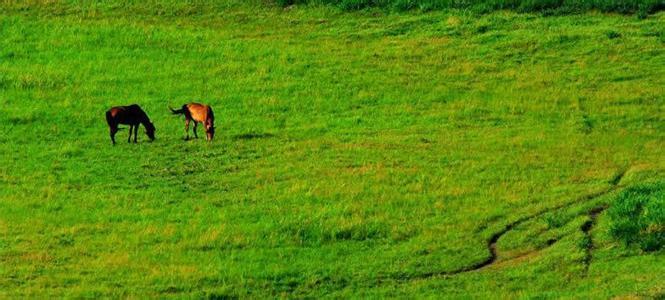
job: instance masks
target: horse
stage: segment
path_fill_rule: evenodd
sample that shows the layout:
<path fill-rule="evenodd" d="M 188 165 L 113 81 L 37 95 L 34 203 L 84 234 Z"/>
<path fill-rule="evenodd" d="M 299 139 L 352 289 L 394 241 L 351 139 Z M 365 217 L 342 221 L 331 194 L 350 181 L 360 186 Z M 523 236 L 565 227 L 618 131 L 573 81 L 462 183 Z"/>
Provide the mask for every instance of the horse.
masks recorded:
<path fill-rule="evenodd" d="M 191 103 L 183 105 L 181 109 L 175 110 L 169 106 L 169 108 L 173 114 L 184 114 L 186 120 L 185 123 L 186 140 L 190 139 L 189 138 L 189 125 L 192 120 L 194 123 L 193 129 L 194 137 L 198 138 L 196 131 L 198 123 L 202 123 L 204 125 L 207 138 L 208 141 L 212 141 L 215 133 L 214 120 L 214 114 L 210 106 L 198 103 Z"/>
<path fill-rule="evenodd" d="M 146 113 L 142 110 L 140 106 L 136 104 L 133 104 L 128 106 L 116 106 L 106 111 L 106 118 L 110 131 L 110 136 L 114 146 L 116 144 L 115 135 L 119 129 L 118 124 L 130 125 L 129 130 L 128 144 L 131 140 L 132 132 L 134 133 L 134 143 L 137 143 L 137 135 L 139 124 L 142 124 L 146 130 L 146 134 L 152 142 L 155 138 L 155 128 L 149 119 Z"/>

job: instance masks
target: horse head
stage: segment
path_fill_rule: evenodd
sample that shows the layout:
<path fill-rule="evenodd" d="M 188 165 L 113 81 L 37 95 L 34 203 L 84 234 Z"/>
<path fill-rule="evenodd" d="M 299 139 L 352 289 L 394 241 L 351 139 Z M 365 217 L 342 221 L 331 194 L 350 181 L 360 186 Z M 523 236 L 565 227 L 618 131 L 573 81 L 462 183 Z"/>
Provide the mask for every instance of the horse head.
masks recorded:
<path fill-rule="evenodd" d="M 144 126 L 146 130 L 146 135 L 151 139 L 149 140 L 154 141 L 155 137 L 155 130 L 156 130 L 153 123 L 148 121 L 149 122 L 144 123 Z"/>
<path fill-rule="evenodd" d="M 206 125 L 206 130 L 207 140 L 210 141 L 213 139 L 215 133 L 215 129 L 214 125 Z"/>

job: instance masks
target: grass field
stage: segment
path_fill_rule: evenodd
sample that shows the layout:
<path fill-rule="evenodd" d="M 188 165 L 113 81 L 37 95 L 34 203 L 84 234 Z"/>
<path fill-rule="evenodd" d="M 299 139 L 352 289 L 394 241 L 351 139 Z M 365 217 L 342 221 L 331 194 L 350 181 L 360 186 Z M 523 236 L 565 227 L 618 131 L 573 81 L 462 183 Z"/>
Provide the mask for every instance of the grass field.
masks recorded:
<path fill-rule="evenodd" d="M 276 7 L 253 4 L 208 7 L 116 5 L 111 1 L 85 6 L 5 2 L 0 13 L 0 297 L 262 297 L 553 298 L 664 297 L 664 250 L 646 251 L 613 238 L 609 211 L 618 217 L 622 210 L 611 205 L 627 188 L 648 185 L 651 195 L 657 223 L 648 230 L 662 232 L 665 167 L 665 12 L 645 17 L 594 12 L 549 17 L 505 11 L 482 14 L 453 10 L 393 13 L 373 9 L 347 13 L 327 6 Z M 126 144 L 127 129 L 118 134 L 119 145 L 112 146 L 103 114 L 110 106 L 139 103 L 157 126 L 157 140 L 149 143 L 141 128 L 138 144 Z M 211 104 L 217 116 L 215 141 L 184 140 L 184 121 L 167 110 L 193 100 Z"/>

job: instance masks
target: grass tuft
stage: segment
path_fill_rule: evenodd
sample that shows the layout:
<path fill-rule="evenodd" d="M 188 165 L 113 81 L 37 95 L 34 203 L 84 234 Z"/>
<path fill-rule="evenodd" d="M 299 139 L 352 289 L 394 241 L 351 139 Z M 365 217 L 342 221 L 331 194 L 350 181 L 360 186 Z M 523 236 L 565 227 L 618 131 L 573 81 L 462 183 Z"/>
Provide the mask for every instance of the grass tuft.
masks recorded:
<path fill-rule="evenodd" d="M 610 232 L 613 237 L 627 245 L 637 245 L 644 251 L 656 251 L 662 249 L 665 244 L 665 182 L 661 182 L 637 186 L 626 190 L 619 195 L 609 210 L 609 214 L 611 218 L 611 223 Z"/>

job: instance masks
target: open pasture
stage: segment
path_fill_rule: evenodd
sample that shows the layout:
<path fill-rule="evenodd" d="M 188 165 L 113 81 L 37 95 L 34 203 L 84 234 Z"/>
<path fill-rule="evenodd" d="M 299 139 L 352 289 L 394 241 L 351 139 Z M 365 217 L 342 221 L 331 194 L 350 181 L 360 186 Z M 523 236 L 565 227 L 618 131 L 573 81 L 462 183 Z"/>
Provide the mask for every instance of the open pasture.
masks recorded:
<path fill-rule="evenodd" d="M 665 13 L 656 13 L 644 18 L 595 12 L 555 16 L 501 11 L 485 14 L 453 10 L 393 13 L 380 10 L 345 12 L 326 6 L 279 7 L 245 3 L 190 11 L 182 7 L 101 4 L 82 8 L 67 4 L 6 4 L 0 14 L 0 296 L 149 297 L 428 297 L 662 297 L 665 292 L 663 251 L 644 251 L 611 238 L 607 209 L 624 189 L 637 185 L 663 186 L 665 171 Z M 139 103 L 156 127 L 156 140 L 150 143 L 140 127 L 138 144 L 126 144 L 127 129 L 118 133 L 118 144 L 112 147 L 103 113 L 112 106 Z M 168 110 L 194 100 L 214 107 L 216 132 L 214 141 L 184 140 L 183 119 Z M 662 187 L 653 199 L 664 199 Z"/>

